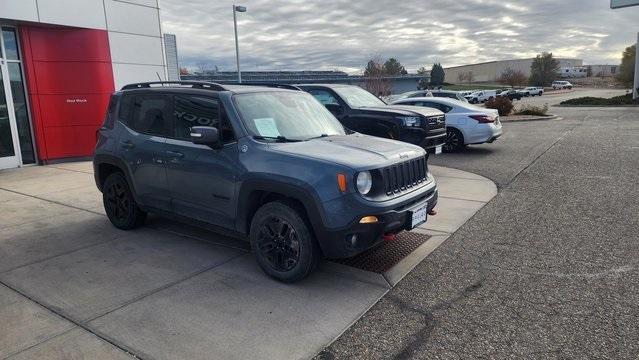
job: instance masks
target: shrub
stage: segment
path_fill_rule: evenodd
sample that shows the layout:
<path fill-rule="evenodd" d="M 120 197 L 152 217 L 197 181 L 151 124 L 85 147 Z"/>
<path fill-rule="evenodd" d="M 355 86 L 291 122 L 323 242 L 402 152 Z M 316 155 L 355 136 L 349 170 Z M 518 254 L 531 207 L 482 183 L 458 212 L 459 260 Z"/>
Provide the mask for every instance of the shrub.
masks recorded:
<path fill-rule="evenodd" d="M 510 114 L 513 110 L 513 106 L 512 102 L 509 98 L 501 96 L 502 97 L 496 97 L 485 102 L 485 107 L 492 109 L 497 109 L 500 116 L 506 116 Z"/>
<path fill-rule="evenodd" d="M 618 96 L 611 98 L 585 97 L 572 99 L 561 102 L 561 105 L 593 105 L 597 106 L 614 105 L 629 105 L 633 104 L 632 94 L 627 94 L 625 95 Z"/>
<path fill-rule="evenodd" d="M 514 115 L 519 115 L 542 116 L 547 116 L 548 106 L 548 104 L 544 104 L 543 106 L 538 106 L 530 104 L 529 104 L 521 106 L 519 109 L 515 109 Z"/>

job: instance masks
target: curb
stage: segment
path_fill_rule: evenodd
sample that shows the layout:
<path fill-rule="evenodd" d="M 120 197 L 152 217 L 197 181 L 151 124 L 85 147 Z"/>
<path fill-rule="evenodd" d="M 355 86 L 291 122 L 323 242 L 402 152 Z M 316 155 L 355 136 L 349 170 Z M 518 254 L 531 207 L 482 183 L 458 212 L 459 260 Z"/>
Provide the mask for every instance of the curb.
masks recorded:
<path fill-rule="evenodd" d="M 559 105 L 554 105 L 552 106 L 560 107 L 564 107 L 568 108 L 572 107 L 581 108 L 579 107 L 588 108 L 616 108 L 614 107 L 621 108 L 626 108 L 639 107 L 639 104 L 635 104 L 615 105 L 573 105 L 565 104 L 567 105 L 557 104 Z"/>
<path fill-rule="evenodd" d="M 500 118 L 500 122 L 522 122 L 539 121 L 543 121 L 561 119 L 558 115 L 551 115 L 547 116 L 542 116 L 530 118 L 520 119 L 508 119 Z"/>

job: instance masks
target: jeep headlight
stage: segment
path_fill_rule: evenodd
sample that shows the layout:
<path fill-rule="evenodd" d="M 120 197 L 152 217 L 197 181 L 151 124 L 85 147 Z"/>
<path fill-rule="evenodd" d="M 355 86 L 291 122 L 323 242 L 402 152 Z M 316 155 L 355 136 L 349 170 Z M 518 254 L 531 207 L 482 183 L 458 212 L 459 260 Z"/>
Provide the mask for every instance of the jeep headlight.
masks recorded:
<path fill-rule="evenodd" d="M 402 122 L 404 126 L 409 127 L 419 127 L 421 124 L 420 118 L 415 116 L 401 116 L 403 117 L 398 117 Z"/>
<path fill-rule="evenodd" d="M 368 194 L 371 190 L 372 186 L 372 177 L 370 172 L 368 171 L 359 172 L 356 178 L 356 185 L 357 189 L 360 194 L 364 195 Z"/>

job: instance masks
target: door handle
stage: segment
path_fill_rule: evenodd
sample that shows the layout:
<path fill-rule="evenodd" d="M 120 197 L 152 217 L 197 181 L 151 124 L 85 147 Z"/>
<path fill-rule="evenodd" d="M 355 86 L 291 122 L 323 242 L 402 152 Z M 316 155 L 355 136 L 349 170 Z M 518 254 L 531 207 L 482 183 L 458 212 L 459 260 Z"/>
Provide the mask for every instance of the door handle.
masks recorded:
<path fill-rule="evenodd" d="M 128 150 L 131 149 L 135 148 L 135 144 L 131 141 L 129 140 L 125 140 L 120 142 L 121 147 Z"/>
<path fill-rule="evenodd" d="M 168 151 L 166 152 L 170 157 L 177 158 L 183 158 L 184 156 L 184 154 L 180 152 L 172 151 Z"/>

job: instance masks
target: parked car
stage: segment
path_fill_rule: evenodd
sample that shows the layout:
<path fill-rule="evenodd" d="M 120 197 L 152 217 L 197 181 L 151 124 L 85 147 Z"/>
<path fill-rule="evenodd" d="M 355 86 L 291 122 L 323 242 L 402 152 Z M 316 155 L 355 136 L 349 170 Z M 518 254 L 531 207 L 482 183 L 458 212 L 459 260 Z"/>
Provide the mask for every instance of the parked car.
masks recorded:
<path fill-rule="evenodd" d="M 402 142 L 350 132 L 337 119 L 309 94 L 301 91 L 262 87 L 192 82 L 161 82 L 128 85 L 111 97 L 104 123 L 98 131 L 93 163 L 97 187 L 102 193 L 106 215 L 115 227 L 126 230 L 142 225 L 149 211 L 185 221 L 249 240 L 259 266 L 270 276 L 284 282 L 298 281 L 309 275 L 323 256 L 331 258 L 351 257 L 380 244 L 392 234 L 413 228 L 425 222 L 437 202 L 437 186 L 428 169 L 426 152 L 420 147 Z"/>
<path fill-rule="evenodd" d="M 510 99 L 511 100 L 521 100 L 523 96 L 521 93 L 516 90 L 505 90 L 503 91 L 496 96 L 501 97 L 506 97 Z"/>
<path fill-rule="evenodd" d="M 432 96 L 435 97 L 443 97 L 450 98 L 464 102 L 468 102 L 468 101 L 461 93 L 457 91 L 445 90 L 436 90 L 432 91 Z"/>
<path fill-rule="evenodd" d="M 543 88 L 544 87 L 527 87 L 523 89 L 530 95 L 528 96 L 542 96 L 544 91 Z"/>
<path fill-rule="evenodd" d="M 434 98 L 416 98 L 399 100 L 393 104 L 409 105 L 426 107 L 438 109 L 445 113 L 446 119 L 447 138 L 444 147 L 444 151 L 455 151 L 460 149 L 464 146 L 470 144 L 492 143 L 502 136 L 502 126 L 500 122 L 498 111 L 494 109 L 488 109 L 452 99 L 432 97 Z"/>
<path fill-rule="evenodd" d="M 395 95 L 392 95 L 387 99 L 392 102 L 393 101 L 405 98 L 418 97 L 428 97 L 433 96 L 431 90 L 418 90 L 414 91 L 410 91 Z"/>
<path fill-rule="evenodd" d="M 466 97 L 471 104 L 483 103 L 497 96 L 497 90 L 482 90 L 471 94 L 467 96 Z"/>
<path fill-rule="evenodd" d="M 444 114 L 438 110 L 412 107 L 400 107 L 388 105 L 374 95 L 358 86 L 337 84 L 301 84 L 296 86 L 310 93 L 321 103 L 348 129 L 364 134 L 398 140 L 421 146 L 431 153 L 440 153 L 445 140 L 446 135 Z"/>
<path fill-rule="evenodd" d="M 555 81 L 552 83 L 552 87 L 554 90 L 563 89 L 572 89 L 573 87 L 573 86 L 570 82 L 566 81 Z"/>

